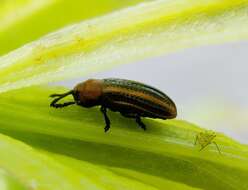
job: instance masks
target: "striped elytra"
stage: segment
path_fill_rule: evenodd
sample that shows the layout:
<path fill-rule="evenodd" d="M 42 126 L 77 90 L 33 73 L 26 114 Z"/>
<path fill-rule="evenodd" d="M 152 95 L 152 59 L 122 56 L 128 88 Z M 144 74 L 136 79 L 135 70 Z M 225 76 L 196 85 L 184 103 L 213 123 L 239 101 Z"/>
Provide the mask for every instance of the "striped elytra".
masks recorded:
<path fill-rule="evenodd" d="M 141 121 L 141 117 L 145 117 L 167 119 L 171 119 L 177 117 L 177 111 L 175 103 L 165 94 L 159 90 L 155 88 L 145 84 L 131 80 L 111 78 L 105 79 L 90 79 L 84 82 L 77 84 L 74 89 L 67 92 L 63 94 L 54 94 L 50 97 L 56 97 L 49 106 L 59 108 L 74 104 L 87 108 L 100 105 L 101 107 L 101 112 L 103 113 L 106 125 L 105 128 L 105 132 L 109 130 L 110 126 L 110 121 L 107 115 L 107 109 L 120 112 L 123 116 L 131 118 L 135 118 L 139 126 L 145 130 L 146 129 L 145 124 Z M 61 104 L 55 103 L 69 94 L 73 95 L 74 101 Z"/>
<path fill-rule="evenodd" d="M 139 115 L 142 117 L 160 118 L 164 119 L 175 118 L 177 114 L 175 103 L 165 94 L 159 90 L 153 87 L 149 86 L 145 84 L 134 81 L 122 79 L 113 79 L 103 79 L 102 98 L 102 104 L 114 111 L 118 111 L 124 114 L 132 116 Z"/>

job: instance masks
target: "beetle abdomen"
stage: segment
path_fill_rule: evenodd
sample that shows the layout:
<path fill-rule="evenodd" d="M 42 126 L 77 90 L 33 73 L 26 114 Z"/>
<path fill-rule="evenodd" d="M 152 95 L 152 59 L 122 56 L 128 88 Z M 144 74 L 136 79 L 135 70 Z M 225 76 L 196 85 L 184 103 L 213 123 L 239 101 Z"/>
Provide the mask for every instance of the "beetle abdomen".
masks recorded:
<path fill-rule="evenodd" d="M 103 79 L 103 90 L 102 88 L 103 96 L 103 103 L 112 110 L 121 112 L 124 115 L 132 116 L 138 115 L 143 117 L 162 118 L 164 119 L 176 117 L 177 113 L 176 107 L 173 101 L 166 95 L 162 92 L 155 88 L 135 81 L 120 79 L 110 78 L 108 79 Z"/>

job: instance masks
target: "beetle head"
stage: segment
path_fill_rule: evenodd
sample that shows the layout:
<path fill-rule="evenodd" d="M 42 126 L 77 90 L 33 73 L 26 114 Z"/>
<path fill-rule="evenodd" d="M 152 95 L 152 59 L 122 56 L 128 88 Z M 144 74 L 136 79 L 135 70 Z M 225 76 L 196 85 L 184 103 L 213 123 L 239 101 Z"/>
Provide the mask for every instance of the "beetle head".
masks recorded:
<path fill-rule="evenodd" d="M 73 97 L 74 97 L 76 103 L 84 107 L 90 107 L 95 106 L 100 104 L 100 100 L 102 93 L 102 84 L 101 80 L 94 79 L 90 79 L 86 81 L 78 84 L 74 87 L 73 93 Z"/>

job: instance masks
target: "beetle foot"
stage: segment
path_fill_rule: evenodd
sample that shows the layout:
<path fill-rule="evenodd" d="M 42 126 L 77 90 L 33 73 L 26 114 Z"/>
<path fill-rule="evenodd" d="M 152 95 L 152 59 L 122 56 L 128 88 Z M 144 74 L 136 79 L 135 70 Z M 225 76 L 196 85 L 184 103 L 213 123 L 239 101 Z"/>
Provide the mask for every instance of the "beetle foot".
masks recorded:
<path fill-rule="evenodd" d="M 145 131 L 146 130 L 146 126 L 144 125 L 140 125 L 141 128 Z"/>
<path fill-rule="evenodd" d="M 110 126 L 105 126 L 104 131 L 107 132 L 110 128 Z"/>
<path fill-rule="evenodd" d="M 55 105 L 54 108 L 61 108 L 65 106 L 62 105 Z"/>
<path fill-rule="evenodd" d="M 146 130 L 146 126 L 143 124 L 144 125 L 138 125 L 145 131 Z"/>
<path fill-rule="evenodd" d="M 61 108 L 65 106 L 62 104 L 53 104 L 52 106 L 52 104 L 49 106 L 56 108 Z"/>

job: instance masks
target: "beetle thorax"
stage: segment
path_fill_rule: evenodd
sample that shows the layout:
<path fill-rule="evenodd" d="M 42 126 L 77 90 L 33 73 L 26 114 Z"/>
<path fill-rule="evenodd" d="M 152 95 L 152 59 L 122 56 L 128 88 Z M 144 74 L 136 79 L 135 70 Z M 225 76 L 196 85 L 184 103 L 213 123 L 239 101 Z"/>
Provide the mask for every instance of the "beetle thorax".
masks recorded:
<path fill-rule="evenodd" d="M 100 104 L 100 100 L 102 95 L 102 81 L 100 80 L 94 79 L 90 79 L 86 81 L 78 84 L 74 89 L 74 94 L 75 92 L 74 98 L 78 105 L 80 105 L 86 107 L 90 107 L 95 106 Z"/>

